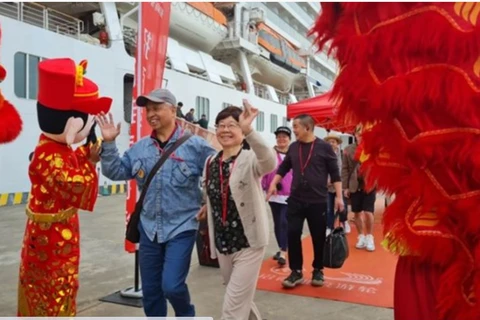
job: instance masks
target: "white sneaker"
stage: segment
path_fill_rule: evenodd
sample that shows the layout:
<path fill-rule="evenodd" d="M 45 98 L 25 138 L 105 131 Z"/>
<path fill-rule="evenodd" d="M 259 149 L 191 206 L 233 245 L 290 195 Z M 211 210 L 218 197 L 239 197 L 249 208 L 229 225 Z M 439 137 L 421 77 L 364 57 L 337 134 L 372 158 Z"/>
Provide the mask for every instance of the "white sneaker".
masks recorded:
<path fill-rule="evenodd" d="M 366 236 L 366 250 L 371 252 L 375 251 L 375 246 L 374 239 L 373 235 L 370 234 Z"/>
<path fill-rule="evenodd" d="M 343 224 L 344 230 L 346 234 L 349 234 L 351 232 L 351 228 L 348 222 L 349 221 L 345 221 Z"/>
<path fill-rule="evenodd" d="M 329 228 L 327 228 L 326 230 L 326 234 L 327 238 L 331 233 L 333 231 Z"/>
<path fill-rule="evenodd" d="M 366 246 L 366 240 L 365 235 L 362 234 L 358 236 L 358 240 L 356 246 L 357 249 L 364 249 Z"/>

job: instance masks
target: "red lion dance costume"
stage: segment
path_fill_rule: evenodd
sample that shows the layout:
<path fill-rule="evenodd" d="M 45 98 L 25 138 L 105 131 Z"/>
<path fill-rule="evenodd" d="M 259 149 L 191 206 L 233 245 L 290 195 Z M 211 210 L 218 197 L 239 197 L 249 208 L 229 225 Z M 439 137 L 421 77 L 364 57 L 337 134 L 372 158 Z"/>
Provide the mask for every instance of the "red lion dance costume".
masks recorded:
<path fill-rule="evenodd" d="M 362 165 L 369 187 L 375 186 L 395 195 L 395 199 L 384 215 L 385 242 L 388 249 L 400 256 L 397 265 L 395 285 L 395 320 L 476 320 L 480 318 L 480 134 L 480 3 L 322 3 L 322 13 L 312 31 L 320 48 L 329 40 L 341 69 L 332 93 L 338 100 L 340 121 L 364 124 L 364 153 L 368 157 Z"/>
<path fill-rule="evenodd" d="M 98 86 L 83 76 L 86 68 L 85 60 L 78 67 L 72 59 L 49 59 L 39 63 L 39 84 L 37 108 L 39 124 L 42 132 L 29 169 L 29 176 L 32 184 L 29 202 L 26 209 L 27 221 L 21 256 L 18 297 L 18 316 L 76 316 L 76 298 L 78 287 L 78 275 L 80 248 L 80 233 L 77 213 L 79 209 L 93 211 L 98 192 L 98 178 L 94 164 L 89 160 L 91 143 L 87 143 L 75 150 L 70 146 L 82 141 L 91 134 L 94 122 L 94 115 L 100 112 L 108 112 L 112 101 L 110 98 L 99 98 Z"/>
<path fill-rule="evenodd" d="M 23 122 L 19 114 L 12 104 L 4 98 L 3 94 L 0 91 L 0 144 L 9 143 L 16 139 L 19 135 L 22 129 Z M 0 65 L 0 82 L 3 82 L 6 78 L 7 73 L 3 66 Z M 0 39 L 1 37 L 1 29 L 0 31 Z"/>

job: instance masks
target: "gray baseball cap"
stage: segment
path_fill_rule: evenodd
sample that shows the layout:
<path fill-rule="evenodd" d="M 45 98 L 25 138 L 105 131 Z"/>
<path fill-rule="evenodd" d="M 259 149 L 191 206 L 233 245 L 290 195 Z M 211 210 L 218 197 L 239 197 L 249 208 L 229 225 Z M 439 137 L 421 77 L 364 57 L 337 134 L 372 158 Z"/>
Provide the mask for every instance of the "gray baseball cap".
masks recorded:
<path fill-rule="evenodd" d="M 138 106 L 142 107 L 146 106 L 147 102 L 149 101 L 157 103 L 168 103 L 175 107 L 176 105 L 176 99 L 175 97 L 169 90 L 160 88 L 161 89 L 156 89 L 152 91 L 146 95 L 139 96 L 136 100 L 137 107 Z"/>

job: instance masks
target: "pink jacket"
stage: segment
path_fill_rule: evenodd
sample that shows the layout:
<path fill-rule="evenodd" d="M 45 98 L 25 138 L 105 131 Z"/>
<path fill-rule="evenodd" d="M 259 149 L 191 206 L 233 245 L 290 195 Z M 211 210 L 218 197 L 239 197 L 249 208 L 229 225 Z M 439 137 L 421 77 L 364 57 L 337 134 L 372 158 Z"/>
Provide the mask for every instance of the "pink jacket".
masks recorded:
<path fill-rule="evenodd" d="M 277 157 L 277 168 L 273 171 L 263 176 L 261 183 L 264 191 L 267 191 L 278 169 L 278 168 L 282 162 L 279 152 L 275 150 Z M 292 170 L 290 170 L 281 181 L 282 188 L 276 193 L 279 195 L 284 195 L 288 196 L 290 195 L 292 180 L 293 179 L 292 174 Z"/>

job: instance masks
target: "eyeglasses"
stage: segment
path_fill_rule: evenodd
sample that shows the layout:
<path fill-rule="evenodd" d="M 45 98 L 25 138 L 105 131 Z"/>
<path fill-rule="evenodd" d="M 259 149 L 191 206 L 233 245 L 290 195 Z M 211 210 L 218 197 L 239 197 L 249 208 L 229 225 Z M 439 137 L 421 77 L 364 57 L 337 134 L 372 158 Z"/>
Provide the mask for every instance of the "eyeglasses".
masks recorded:
<path fill-rule="evenodd" d="M 223 124 L 215 125 L 216 130 L 219 131 L 225 131 L 227 128 L 229 132 L 237 128 L 239 128 L 239 125 L 235 123 L 231 123 L 227 124 Z"/>

